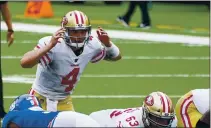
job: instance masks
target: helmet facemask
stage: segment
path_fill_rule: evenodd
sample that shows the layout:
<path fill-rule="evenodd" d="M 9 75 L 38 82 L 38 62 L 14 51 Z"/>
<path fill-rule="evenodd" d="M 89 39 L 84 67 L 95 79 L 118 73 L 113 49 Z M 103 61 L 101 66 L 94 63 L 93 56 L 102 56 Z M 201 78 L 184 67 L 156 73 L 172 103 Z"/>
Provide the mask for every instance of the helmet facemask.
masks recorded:
<path fill-rule="evenodd" d="M 146 127 L 155 128 L 166 128 L 171 127 L 172 121 L 173 123 L 174 115 L 164 116 L 157 115 L 153 113 L 149 112 L 149 110 L 145 107 L 143 107 L 143 120 L 144 124 Z"/>
<path fill-rule="evenodd" d="M 78 29 L 67 27 L 66 26 L 66 30 L 64 36 L 65 42 L 68 46 L 73 47 L 76 49 L 78 49 L 84 47 L 84 45 L 88 42 L 90 35 L 91 31 L 91 27 L 89 27 Z"/>

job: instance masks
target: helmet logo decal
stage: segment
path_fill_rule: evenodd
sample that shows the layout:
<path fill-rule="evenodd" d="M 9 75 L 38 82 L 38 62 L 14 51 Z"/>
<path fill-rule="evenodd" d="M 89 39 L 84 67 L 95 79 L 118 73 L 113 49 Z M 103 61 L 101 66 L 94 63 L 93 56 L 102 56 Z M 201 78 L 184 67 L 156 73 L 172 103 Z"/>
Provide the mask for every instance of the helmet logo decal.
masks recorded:
<path fill-rule="evenodd" d="M 145 102 L 148 106 L 152 106 L 154 104 L 154 100 L 152 96 L 150 95 L 145 98 Z"/>

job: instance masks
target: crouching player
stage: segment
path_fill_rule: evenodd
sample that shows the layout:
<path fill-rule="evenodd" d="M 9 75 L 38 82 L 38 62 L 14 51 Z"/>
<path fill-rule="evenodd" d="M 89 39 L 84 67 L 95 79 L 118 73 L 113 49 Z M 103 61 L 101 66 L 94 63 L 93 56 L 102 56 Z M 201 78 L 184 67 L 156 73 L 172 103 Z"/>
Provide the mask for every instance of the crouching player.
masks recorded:
<path fill-rule="evenodd" d="M 147 96 L 146 97 L 143 103 L 142 107 L 133 108 L 121 109 L 110 109 L 98 111 L 91 113 L 90 116 L 91 117 L 97 121 L 102 127 L 147 127 L 154 128 L 163 127 L 161 128 L 168 127 L 176 127 L 177 121 L 171 99 L 165 94 L 161 92 L 153 92 Z"/>
<path fill-rule="evenodd" d="M 198 128 L 201 124 L 203 128 L 209 127 L 209 121 L 203 121 L 206 120 L 210 120 L 205 118 L 209 118 L 209 93 L 210 89 L 194 89 L 196 90 L 192 90 L 180 98 L 177 103 L 175 108 L 177 117 L 178 119 L 178 127 L 183 127 L 188 128 L 186 127 L 192 128 L 197 126 Z M 203 122 L 207 122 L 207 126 L 205 127 Z M 202 117 L 205 113 L 205 115 L 202 119 Z"/>
<path fill-rule="evenodd" d="M 7 115 L 3 118 L 2 127 L 5 128 L 21 128 L 40 127 L 44 128 L 59 127 L 99 127 L 99 125 L 97 122 L 87 115 L 80 113 L 71 111 L 55 112 L 48 112 L 43 110 L 38 100 L 35 96 L 27 94 L 24 94 L 15 99 L 13 103 L 11 104 L 10 109 Z"/>

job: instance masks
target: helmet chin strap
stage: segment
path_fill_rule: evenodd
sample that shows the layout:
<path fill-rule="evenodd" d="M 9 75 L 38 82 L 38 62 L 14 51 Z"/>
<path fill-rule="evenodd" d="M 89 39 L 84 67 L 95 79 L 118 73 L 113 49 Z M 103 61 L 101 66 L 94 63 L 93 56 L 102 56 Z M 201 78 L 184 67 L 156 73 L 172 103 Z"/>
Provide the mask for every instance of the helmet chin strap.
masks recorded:
<path fill-rule="evenodd" d="M 143 111 L 142 118 L 142 120 L 144 124 L 145 127 L 150 127 L 149 124 L 150 126 L 149 120 L 147 118 L 146 111 L 143 109 L 145 109 L 143 105 L 142 107 Z"/>

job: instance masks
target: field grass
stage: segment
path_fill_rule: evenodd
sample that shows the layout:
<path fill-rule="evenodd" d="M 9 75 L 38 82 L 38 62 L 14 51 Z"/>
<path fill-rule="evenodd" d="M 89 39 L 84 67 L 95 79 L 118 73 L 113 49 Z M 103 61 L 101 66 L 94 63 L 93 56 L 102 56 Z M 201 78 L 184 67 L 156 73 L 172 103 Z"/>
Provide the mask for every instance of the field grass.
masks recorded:
<path fill-rule="evenodd" d="M 209 88 L 209 77 L 204 77 L 200 76 L 196 77 L 177 77 L 173 76 L 169 77 L 154 77 L 156 76 L 148 77 L 145 76 L 141 77 L 119 77 L 124 74 L 131 75 L 145 74 L 152 75 L 168 74 L 172 75 L 177 74 L 186 74 L 190 75 L 199 74 L 209 74 L 209 59 L 202 60 L 198 59 L 194 60 L 180 59 L 174 59 L 170 60 L 162 59 L 123 59 L 117 62 L 110 62 L 102 61 L 96 64 L 89 64 L 82 75 L 111 75 L 115 73 L 116 77 L 88 77 L 82 76 L 80 81 L 77 86 L 73 95 L 142 95 L 146 95 L 153 91 L 162 91 L 171 96 L 175 95 L 179 96 L 184 94 L 192 89 L 199 88 Z M 113 39 L 116 44 L 121 50 L 123 56 L 134 57 L 142 56 L 153 57 L 157 56 L 162 57 L 171 56 L 180 58 L 183 57 L 209 57 L 209 47 L 205 46 L 188 46 L 183 44 L 173 43 L 175 44 L 161 43 L 152 43 L 145 41 L 129 40 Z M 140 106 L 142 103 L 142 98 L 115 98 L 111 99 L 107 98 L 74 98 L 73 100 L 76 111 L 87 113 L 101 109 L 112 108 L 122 108 Z M 48 34 L 44 34 L 21 32 L 16 32 L 16 39 L 14 44 L 9 49 L 6 43 L 1 43 L 1 57 L 10 56 L 21 56 L 36 45 L 38 39 Z M 20 65 L 20 58 L 14 58 L 12 59 L 2 59 L 2 64 L 3 76 L 24 75 L 35 75 L 36 67 L 29 69 L 23 69 Z M 31 84 L 21 83 L 10 83 L 4 81 L 4 96 L 16 96 L 25 93 L 27 93 L 31 86 Z M 13 99 L 14 98 L 5 98 L 5 107 L 8 111 L 9 106 Z M 2 42 L 5 42 L 5 31 L 1 32 Z M 178 99 L 174 97 L 172 98 L 174 105 Z"/>
<path fill-rule="evenodd" d="M 27 2 L 9 2 L 11 7 L 12 17 L 13 21 L 28 23 L 40 24 L 59 25 L 62 17 L 67 12 L 73 10 L 80 10 L 86 13 L 90 18 L 92 26 L 95 28 L 98 26 L 102 26 L 103 28 L 110 29 L 124 30 L 137 31 L 141 31 L 161 33 L 166 33 L 185 34 L 190 35 L 209 36 L 209 28 L 210 30 L 209 21 L 209 11 L 205 5 L 197 5 L 175 4 L 166 4 L 162 3 L 152 2 L 152 8 L 149 10 L 152 23 L 152 28 L 148 30 L 144 30 L 136 27 L 141 21 L 141 17 L 140 12 L 138 6 L 130 22 L 131 26 L 130 28 L 125 28 L 115 20 L 118 15 L 123 15 L 126 11 L 128 7 L 128 2 L 124 2 L 118 6 L 106 6 L 102 1 L 98 2 L 97 1 L 93 2 L 88 1 L 83 5 L 70 4 L 63 2 L 52 2 L 52 6 L 54 14 L 54 17 L 49 19 L 45 18 L 40 19 L 24 18 L 24 12 L 26 8 Z"/>
<path fill-rule="evenodd" d="M 174 104 L 176 104 L 178 97 L 193 89 L 200 88 L 209 88 L 209 69 L 210 64 L 209 59 L 199 59 L 202 57 L 209 57 L 209 46 L 189 46 L 184 44 L 174 43 L 166 43 L 162 42 L 156 43 L 145 41 L 132 40 L 112 39 L 115 44 L 119 47 L 123 56 L 123 59 L 117 62 L 110 62 L 102 61 L 96 64 L 89 64 L 85 70 L 77 86 L 73 95 L 75 96 L 82 95 L 96 95 L 98 96 L 103 95 L 112 96 L 123 95 L 127 96 L 136 95 L 146 95 L 154 91 L 162 91 L 171 96 Z M 49 19 L 44 18 L 40 19 L 25 18 L 23 15 L 26 7 L 27 2 L 8 2 L 12 13 L 12 21 L 17 22 L 38 24 L 59 25 L 62 16 L 68 11 L 77 9 L 85 12 L 90 17 L 93 28 L 100 26 L 106 29 L 152 32 L 157 33 L 167 33 L 184 35 L 209 36 L 210 32 L 209 19 L 209 11 L 205 5 L 168 4 L 153 2 L 152 8 L 150 10 L 150 14 L 152 22 L 152 28 L 148 30 L 143 30 L 135 27 L 140 21 L 140 13 L 137 7 L 131 21 L 131 28 L 125 28 L 115 20 L 117 16 L 123 14 L 126 10 L 128 6 L 128 2 L 124 2 L 119 6 L 107 6 L 100 2 L 94 1 L 96 2 L 87 2 L 83 5 L 75 5 L 62 2 L 52 2 L 54 17 Z M 35 75 L 36 67 L 29 69 L 23 69 L 20 65 L 20 58 L 26 52 L 34 48 L 41 37 L 49 35 L 45 34 L 22 32 L 15 32 L 15 42 L 9 49 L 5 41 L 6 34 L 5 31 L 1 31 L 1 57 L 3 77 L 10 77 L 16 75 L 28 79 L 30 75 Z M 93 111 L 110 108 L 123 108 L 141 106 L 143 98 L 74 98 L 73 100 L 74 106 L 76 111 L 82 112 L 87 114 Z M 32 84 L 27 84 L 22 81 L 12 83 L 4 80 L 4 106 L 7 111 L 13 99 L 9 96 L 17 96 L 28 92 Z M 173 59 L 161 59 L 166 57 L 173 57 Z M 186 57 L 194 58 L 196 59 L 181 59 Z M 11 55 L 14 58 L 4 58 Z M 86 77 L 86 75 L 90 75 L 92 77 Z M 160 57 L 160 59 L 156 59 L 156 57 Z"/>

